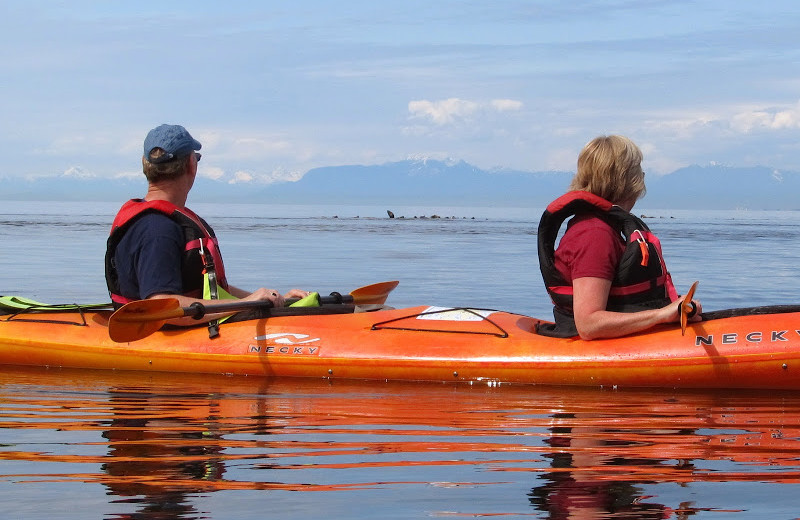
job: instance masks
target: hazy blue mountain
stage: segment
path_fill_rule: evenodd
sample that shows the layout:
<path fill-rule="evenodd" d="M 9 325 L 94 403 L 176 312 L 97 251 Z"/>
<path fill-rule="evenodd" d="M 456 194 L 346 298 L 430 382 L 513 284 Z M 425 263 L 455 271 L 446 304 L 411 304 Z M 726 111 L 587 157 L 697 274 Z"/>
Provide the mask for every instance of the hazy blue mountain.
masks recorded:
<path fill-rule="evenodd" d="M 77 177 L 66 175 L 29 179 L 10 177 L 0 178 L 0 199 L 9 200 L 68 201 L 115 201 L 134 196 L 143 196 L 147 187 L 144 177 L 140 179 L 122 178 L 107 179 L 98 177 Z"/>
<path fill-rule="evenodd" d="M 463 162 L 449 163 L 438 161 L 409 161 L 373 166 L 345 166 L 318 168 L 310 171 L 299 181 L 268 186 L 259 195 L 269 201 L 301 202 L 305 200 L 352 203 L 448 204 L 530 207 L 542 207 L 565 191 L 573 172 L 530 172 L 510 171 L 488 172 Z M 764 167 L 737 168 L 724 166 L 701 166 L 693 165 L 662 176 L 647 176 L 648 193 L 637 207 L 660 209 L 800 209 L 796 196 L 800 191 L 800 172 L 780 172 Z"/>
<path fill-rule="evenodd" d="M 77 177 L 65 176 L 40 177 L 33 179 L 25 179 L 10 177 L 0 177 L 0 200 L 76 201 L 80 200 L 95 201 L 123 201 L 131 198 L 144 196 L 147 189 L 147 182 L 143 175 L 135 178 L 125 177 L 114 178 L 96 177 Z M 195 201 L 212 201 L 217 200 L 226 202 L 256 200 L 252 194 L 254 186 L 246 184 L 231 184 L 198 177 L 191 198 Z M 257 190 L 264 186 L 259 184 Z"/>
<path fill-rule="evenodd" d="M 486 172 L 465 162 L 449 163 L 431 160 L 419 161 L 408 160 L 376 166 L 339 166 L 311 169 L 300 181 L 267 186 L 260 195 L 271 201 L 300 202 L 309 200 L 337 203 L 398 203 L 408 205 L 432 204 L 479 205 L 540 206 L 565 190 L 570 178 L 569 173 L 547 172 L 536 173 L 513 171 Z"/>
<path fill-rule="evenodd" d="M 325 167 L 310 170 L 299 181 L 268 184 L 253 182 L 232 184 L 199 177 L 191 196 L 192 201 L 299 203 L 430 205 L 541 207 L 565 191 L 572 174 L 568 172 L 485 171 L 462 161 L 409 160 L 365 167 L 361 165 Z M 764 167 L 740 168 L 717 166 L 690 166 L 664 176 L 647 176 L 648 195 L 637 207 L 659 209 L 800 209 L 796 194 L 800 192 L 800 172 L 780 172 Z M 10 177 L 0 178 L 0 200 L 91 200 L 120 201 L 145 194 L 146 186 L 145 178 L 106 178 L 75 175 L 63 175 L 32 180 Z"/>
<path fill-rule="evenodd" d="M 692 165 L 661 177 L 647 178 L 648 193 L 640 205 L 656 208 L 691 209 L 772 209 L 789 210 L 800 209 L 800 201 L 796 198 L 800 190 L 800 172 L 781 172 L 765 167 L 738 168 L 723 166 L 702 166 Z"/>

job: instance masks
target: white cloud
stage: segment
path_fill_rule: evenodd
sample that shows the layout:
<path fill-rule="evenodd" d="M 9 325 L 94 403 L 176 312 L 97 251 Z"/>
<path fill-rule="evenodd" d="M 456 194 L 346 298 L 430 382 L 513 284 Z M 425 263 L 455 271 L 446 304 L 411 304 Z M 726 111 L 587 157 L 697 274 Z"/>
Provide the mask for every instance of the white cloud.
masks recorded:
<path fill-rule="evenodd" d="M 269 184 L 277 182 L 298 181 L 305 173 L 298 170 L 289 170 L 282 168 L 278 168 L 266 173 L 261 173 L 253 171 L 241 170 L 235 171 L 232 175 L 228 175 L 222 170 L 218 168 L 214 170 L 214 175 L 203 175 L 206 177 L 225 182 L 229 184 L 246 184 L 250 183 Z"/>
<path fill-rule="evenodd" d="M 223 140 L 223 136 L 221 132 L 210 129 L 199 129 L 199 131 L 195 132 L 190 131 L 195 138 L 202 144 L 204 150 L 217 147 Z"/>
<path fill-rule="evenodd" d="M 432 151 L 430 152 L 419 152 L 407 155 L 406 159 L 413 161 L 419 161 L 423 162 L 428 160 L 432 160 L 447 161 L 452 159 L 446 152 L 440 151 Z"/>
<path fill-rule="evenodd" d="M 267 174 L 259 175 L 259 181 L 269 183 L 278 182 L 297 181 L 306 173 L 298 170 L 289 170 L 279 166 Z"/>
<path fill-rule="evenodd" d="M 113 174 L 113 178 L 126 179 L 140 179 L 144 180 L 145 178 L 143 173 L 140 169 L 139 171 L 121 171 Z"/>
<path fill-rule="evenodd" d="M 426 135 L 428 132 L 428 127 L 423 125 L 409 125 L 401 128 L 401 132 L 404 136 L 419 137 Z"/>
<path fill-rule="evenodd" d="M 779 130 L 800 128 L 800 101 L 796 105 L 783 108 L 761 109 L 756 109 L 744 111 L 736 114 L 731 118 L 730 124 L 733 129 L 740 132 L 747 133 L 757 130 Z"/>
<path fill-rule="evenodd" d="M 417 100 L 408 102 L 408 109 L 412 117 L 419 118 L 428 119 L 436 125 L 444 125 L 451 124 L 458 120 L 466 119 L 477 111 L 479 107 L 477 103 L 456 98 L 449 98 L 449 99 L 437 101 Z"/>
<path fill-rule="evenodd" d="M 74 166 L 67 169 L 63 174 L 64 177 L 67 177 L 81 179 L 89 179 L 96 178 L 97 175 L 84 169 L 79 166 Z"/>
<path fill-rule="evenodd" d="M 252 182 L 254 179 L 253 175 L 247 172 L 243 171 L 238 171 L 234 173 L 233 178 L 229 182 L 229 184 L 233 184 L 246 183 Z"/>
<path fill-rule="evenodd" d="M 408 103 L 408 109 L 411 118 L 424 119 L 438 126 L 448 125 L 467 120 L 483 114 L 516 111 L 520 110 L 524 104 L 520 101 L 508 99 L 497 99 L 484 103 L 454 98 L 450 98 L 443 100 L 434 101 L 424 100 L 413 100 Z"/>
<path fill-rule="evenodd" d="M 497 99 L 490 102 L 490 103 L 493 108 L 499 112 L 516 111 L 520 110 L 524 104 L 521 101 L 508 99 Z"/>
<path fill-rule="evenodd" d="M 198 170 L 198 175 L 202 177 L 207 178 L 214 180 L 218 180 L 222 178 L 225 174 L 224 170 L 218 167 L 211 166 L 201 165 Z"/>
<path fill-rule="evenodd" d="M 290 142 L 282 138 L 276 137 L 243 137 L 236 139 L 230 143 L 230 152 L 240 158 L 247 157 L 260 157 L 278 154 L 284 154 L 291 150 L 292 147 Z"/>
<path fill-rule="evenodd" d="M 577 151 L 571 147 L 556 147 L 543 154 L 543 160 L 541 164 L 542 169 L 561 171 L 574 171 L 576 167 L 577 157 Z"/>
<path fill-rule="evenodd" d="M 722 106 L 715 108 L 707 108 L 701 112 L 689 113 L 674 118 L 675 113 L 654 115 L 645 125 L 652 129 L 659 129 L 672 138 L 691 139 L 704 132 L 729 130 L 739 134 L 748 134 L 755 131 L 775 131 L 795 129 L 800 128 L 800 101 L 794 105 L 788 105 L 781 107 L 764 108 L 763 106 Z"/>

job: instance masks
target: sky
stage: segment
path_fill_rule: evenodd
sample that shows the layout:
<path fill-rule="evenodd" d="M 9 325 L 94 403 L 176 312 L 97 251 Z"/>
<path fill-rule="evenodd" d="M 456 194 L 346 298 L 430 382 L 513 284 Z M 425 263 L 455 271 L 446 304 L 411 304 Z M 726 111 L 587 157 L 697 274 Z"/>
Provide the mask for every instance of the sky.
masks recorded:
<path fill-rule="evenodd" d="M 414 158 L 459 159 L 485 169 L 574 171 L 577 155 L 585 143 L 600 134 L 626 134 L 643 149 L 645 170 L 658 176 L 688 165 L 762 166 L 800 172 L 800 1 L 735 2 L 728 0 L 471 0 L 291 1 L 165 2 L 3 0 L 0 6 L 0 83 L 2 176 L 81 175 L 109 177 L 141 174 L 142 141 L 148 130 L 163 123 L 182 124 L 203 144 L 200 175 L 230 182 L 293 180 L 315 167 L 357 164 L 371 165 Z"/>

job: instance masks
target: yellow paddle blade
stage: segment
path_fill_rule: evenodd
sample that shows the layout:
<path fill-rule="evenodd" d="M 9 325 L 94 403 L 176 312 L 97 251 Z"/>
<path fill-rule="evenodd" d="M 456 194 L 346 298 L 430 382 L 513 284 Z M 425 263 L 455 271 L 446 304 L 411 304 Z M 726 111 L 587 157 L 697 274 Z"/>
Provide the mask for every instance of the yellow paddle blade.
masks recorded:
<path fill-rule="evenodd" d="M 686 325 L 687 327 L 688 316 L 692 311 L 693 307 L 691 303 L 696 289 L 699 281 L 695 281 L 690 288 L 686 295 L 682 304 L 680 308 L 680 319 L 682 335 L 685 335 Z"/>
<path fill-rule="evenodd" d="M 353 302 L 357 305 L 368 305 L 366 304 L 380 305 L 384 304 L 388 297 L 390 292 L 399 285 L 399 281 L 387 281 L 366 286 L 353 290 L 350 294 L 353 298 Z"/>
<path fill-rule="evenodd" d="M 127 342 L 134 341 L 148 336 L 161 328 L 168 319 L 185 316 L 184 310 L 180 306 L 178 300 L 170 298 L 171 299 L 158 299 L 140 300 L 129 303 L 114 312 L 109 319 L 109 337 L 116 342 Z"/>

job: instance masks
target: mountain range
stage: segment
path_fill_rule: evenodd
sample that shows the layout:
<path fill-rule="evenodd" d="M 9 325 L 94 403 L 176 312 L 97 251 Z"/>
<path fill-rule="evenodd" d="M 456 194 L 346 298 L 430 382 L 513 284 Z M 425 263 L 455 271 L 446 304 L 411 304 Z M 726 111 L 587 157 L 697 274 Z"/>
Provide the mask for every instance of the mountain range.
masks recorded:
<path fill-rule="evenodd" d="M 299 181 L 268 184 L 255 182 L 234 184 L 199 177 L 190 197 L 192 202 L 288 203 L 293 204 L 337 204 L 427 206 L 431 205 L 532 207 L 540 208 L 564 192 L 572 176 L 571 172 L 486 171 L 462 161 L 441 161 L 428 159 L 403 161 L 367 166 L 363 165 L 323 167 L 310 170 Z M 715 165 L 705 166 L 692 165 L 666 175 L 647 177 L 647 195 L 636 207 L 659 209 L 716 209 L 791 210 L 800 209 L 796 196 L 800 191 L 800 172 L 775 171 L 766 167 L 741 168 Z M 119 201 L 144 194 L 146 183 L 143 176 L 137 179 L 63 175 L 30 179 L 7 176 L 1 179 L 0 200 L 60 200 Z"/>

